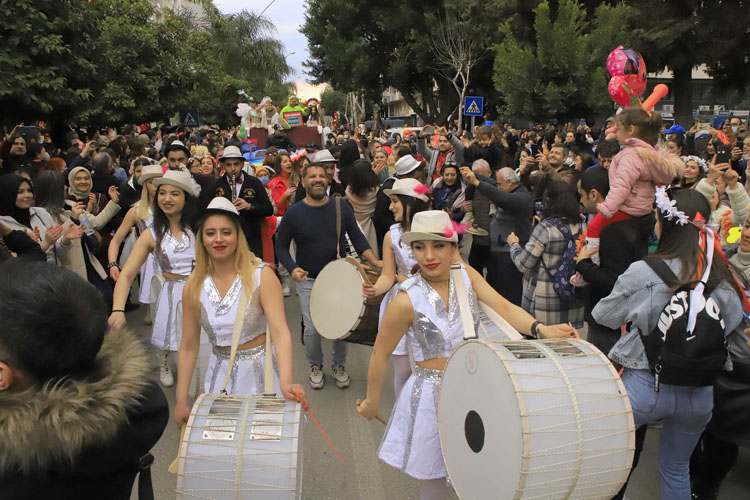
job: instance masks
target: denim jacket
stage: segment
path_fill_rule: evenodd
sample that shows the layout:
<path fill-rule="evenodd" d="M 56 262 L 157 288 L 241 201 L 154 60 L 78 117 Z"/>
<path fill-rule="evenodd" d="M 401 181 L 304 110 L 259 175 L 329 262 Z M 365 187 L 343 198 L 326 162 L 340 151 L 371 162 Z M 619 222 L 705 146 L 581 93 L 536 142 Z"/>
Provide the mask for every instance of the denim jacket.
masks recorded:
<path fill-rule="evenodd" d="M 615 329 L 629 321 L 634 324 L 628 331 L 615 345 L 609 353 L 609 358 L 627 368 L 648 370 L 649 366 L 644 347 L 638 332 L 649 335 L 655 328 L 661 313 L 671 296 L 666 285 L 644 261 L 635 261 L 618 279 L 611 294 L 600 301 L 592 311 L 592 315 L 599 324 Z M 725 334 L 729 347 L 733 354 L 742 353 L 743 358 L 750 359 L 750 352 L 744 332 L 744 323 L 742 319 L 742 303 L 734 289 L 727 283 L 722 283 L 709 295 L 718 303 L 725 326 Z M 679 275 L 680 265 L 678 260 L 672 259 L 665 261 L 675 274 Z M 732 363 L 729 355 L 723 368 L 728 371 L 732 371 Z"/>

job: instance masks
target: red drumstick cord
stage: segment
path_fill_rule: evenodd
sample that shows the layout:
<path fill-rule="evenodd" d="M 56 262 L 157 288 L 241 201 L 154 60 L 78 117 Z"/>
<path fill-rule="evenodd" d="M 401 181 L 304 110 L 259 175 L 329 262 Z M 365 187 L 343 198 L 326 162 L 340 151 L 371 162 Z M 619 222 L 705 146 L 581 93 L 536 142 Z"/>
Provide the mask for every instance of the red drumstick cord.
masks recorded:
<path fill-rule="evenodd" d="M 331 447 L 343 464 L 347 465 L 347 464 L 336 448 L 323 430 L 322 428 L 310 411 L 309 408 L 303 408 L 307 413 L 315 424 L 323 436 Z"/>

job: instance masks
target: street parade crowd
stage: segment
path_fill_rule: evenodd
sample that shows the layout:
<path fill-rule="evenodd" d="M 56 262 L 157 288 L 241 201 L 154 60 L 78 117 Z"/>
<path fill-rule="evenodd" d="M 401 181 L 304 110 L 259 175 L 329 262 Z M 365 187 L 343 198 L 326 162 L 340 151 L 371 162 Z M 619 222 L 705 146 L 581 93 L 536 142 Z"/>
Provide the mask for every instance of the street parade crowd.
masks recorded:
<path fill-rule="evenodd" d="M 333 385 L 348 388 L 347 340 L 334 340 L 326 362 L 316 312 L 316 281 L 331 263 L 347 260 L 370 275 L 354 298 L 378 302 L 368 335 L 372 348 L 366 392 L 357 410 L 366 419 L 391 414 L 377 457 L 420 482 L 420 499 L 443 499 L 451 488 L 438 437 L 438 393 L 448 359 L 465 339 L 467 325 L 478 325 L 480 302 L 527 339 L 575 339 L 582 337 L 603 353 L 621 377 L 632 409 L 635 434 L 634 469 L 649 426 L 662 426 L 659 464 L 662 499 L 714 499 L 750 434 L 750 350 L 747 337 L 750 279 L 750 138 L 746 122 L 735 116 L 699 128 L 699 123 L 665 126 L 658 112 L 631 105 L 594 127 L 585 121 L 520 127 L 498 121 L 463 130 L 455 123 L 398 129 L 332 122 L 313 100 L 304 103 L 293 96 L 280 108 L 268 97 L 238 106 L 239 127 L 139 125 L 97 130 L 69 126 L 65 136 L 52 138 L 44 127 L 18 125 L 3 138 L 0 158 L 0 498 L 128 498 L 138 471 L 142 498 L 147 498 L 148 454 L 170 419 L 183 428 L 190 420 L 195 393 L 256 395 L 270 385 L 279 396 L 307 407 L 307 392 Z M 144 307 L 154 350 L 147 350 L 127 326 L 125 312 Z M 394 408 L 378 406 L 388 364 L 394 365 Z M 299 300 L 303 325 L 287 323 L 285 300 Z M 211 345 L 207 365 L 196 382 L 202 336 Z M 303 343 L 307 366 L 292 366 L 292 345 Z M 170 409 L 161 388 L 176 385 L 176 405 Z M 298 143 L 294 131 L 306 126 L 316 140 Z M 332 322 L 346 313 L 343 309 L 326 312 Z M 612 498 L 623 498 L 627 482 L 613 491 Z M 158 362 L 158 382 L 150 373 Z"/>

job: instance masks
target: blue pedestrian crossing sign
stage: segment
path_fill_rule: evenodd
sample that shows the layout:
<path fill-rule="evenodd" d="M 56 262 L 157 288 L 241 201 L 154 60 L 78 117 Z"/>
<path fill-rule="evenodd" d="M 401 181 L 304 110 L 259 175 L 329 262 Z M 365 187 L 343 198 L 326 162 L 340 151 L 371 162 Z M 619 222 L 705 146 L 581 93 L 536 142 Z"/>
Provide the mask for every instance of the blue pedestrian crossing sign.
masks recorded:
<path fill-rule="evenodd" d="M 200 126 L 200 115 L 198 109 L 184 109 L 179 112 L 180 122 L 183 126 L 196 127 Z"/>
<path fill-rule="evenodd" d="M 466 96 L 464 102 L 464 116 L 483 116 L 483 97 L 471 96 Z"/>

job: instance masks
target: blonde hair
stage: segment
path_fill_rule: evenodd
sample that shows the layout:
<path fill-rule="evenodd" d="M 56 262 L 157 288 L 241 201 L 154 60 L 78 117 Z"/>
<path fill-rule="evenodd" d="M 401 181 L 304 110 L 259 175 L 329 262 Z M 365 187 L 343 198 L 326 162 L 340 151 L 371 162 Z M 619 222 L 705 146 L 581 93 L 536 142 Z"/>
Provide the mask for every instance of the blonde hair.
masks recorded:
<path fill-rule="evenodd" d="M 195 267 L 186 281 L 185 288 L 184 306 L 192 309 L 200 317 L 200 295 L 203 284 L 207 276 L 214 270 L 213 262 L 203 243 L 203 229 L 208 216 L 201 219 L 196 236 L 195 253 Z M 237 234 L 237 244 L 234 256 L 234 269 L 242 278 L 243 288 L 250 291 L 254 290 L 254 283 L 253 276 L 255 271 L 262 262 L 249 248 L 238 219 L 227 215 L 226 217 L 230 220 Z"/>
<path fill-rule="evenodd" d="M 143 186 L 142 185 L 141 197 L 137 204 L 137 214 L 139 219 L 146 220 L 150 217 L 149 212 L 151 205 L 153 200 L 152 200 L 145 182 Z"/>

